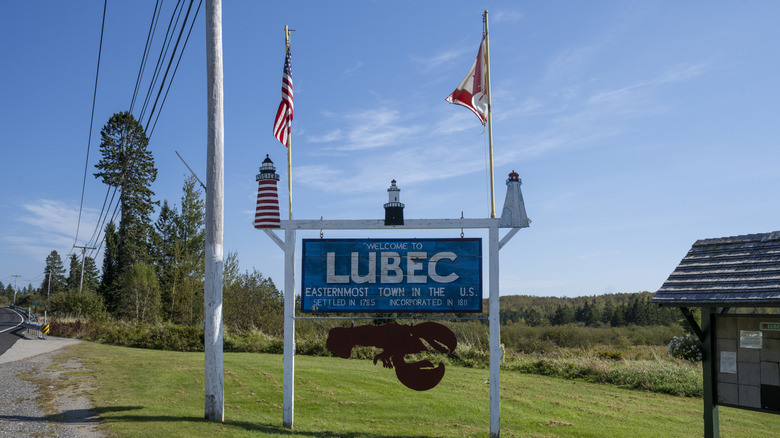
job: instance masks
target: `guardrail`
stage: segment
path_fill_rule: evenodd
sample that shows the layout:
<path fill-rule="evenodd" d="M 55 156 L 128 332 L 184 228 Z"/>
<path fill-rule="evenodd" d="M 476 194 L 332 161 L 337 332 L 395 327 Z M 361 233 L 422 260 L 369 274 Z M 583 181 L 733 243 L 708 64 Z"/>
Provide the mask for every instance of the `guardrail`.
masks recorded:
<path fill-rule="evenodd" d="M 26 329 L 28 334 L 36 336 L 41 339 L 46 339 L 49 329 L 49 325 L 47 324 L 38 323 L 38 317 L 28 309 L 15 305 L 11 305 L 8 307 L 21 313 L 23 317 L 26 317 L 21 326 Z"/>
<path fill-rule="evenodd" d="M 33 313 L 29 308 L 25 308 L 18 306 L 14 305 L 10 305 L 9 307 L 19 312 L 23 312 L 26 316 L 26 320 L 28 321 L 32 321 L 37 322 L 38 320 L 38 316 Z"/>

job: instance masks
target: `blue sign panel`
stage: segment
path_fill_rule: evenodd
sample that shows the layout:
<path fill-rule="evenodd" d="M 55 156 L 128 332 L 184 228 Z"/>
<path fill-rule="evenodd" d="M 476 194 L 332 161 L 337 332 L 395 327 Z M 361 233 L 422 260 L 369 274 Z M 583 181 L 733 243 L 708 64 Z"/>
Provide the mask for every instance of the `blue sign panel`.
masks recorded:
<path fill-rule="evenodd" d="M 481 238 L 454 239 L 302 239 L 302 312 L 452 312 L 465 313 L 482 311 L 482 263 Z"/>

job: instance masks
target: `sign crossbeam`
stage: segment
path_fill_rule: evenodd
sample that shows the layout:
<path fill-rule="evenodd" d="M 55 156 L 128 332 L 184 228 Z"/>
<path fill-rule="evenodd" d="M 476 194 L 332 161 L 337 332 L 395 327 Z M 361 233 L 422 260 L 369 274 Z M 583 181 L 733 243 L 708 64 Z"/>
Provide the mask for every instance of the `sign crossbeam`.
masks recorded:
<path fill-rule="evenodd" d="M 490 368 L 490 437 L 498 437 L 500 433 L 500 365 L 502 353 L 500 341 L 499 296 L 499 251 L 521 229 L 516 227 L 501 227 L 499 218 L 461 218 L 457 219 L 406 219 L 403 225 L 385 225 L 383 220 L 282 220 L 279 229 L 284 231 L 284 240 L 271 230 L 263 230 L 285 253 L 285 315 L 283 401 L 283 426 L 293 428 L 294 390 L 295 312 L 294 308 L 295 298 L 294 292 L 295 288 L 294 257 L 297 230 L 370 230 L 421 229 L 489 229 L 488 238 L 488 283 L 489 295 L 488 306 L 489 310 Z M 499 228 L 511 229 L 503 238 L 499 240 Z"/>
<path fill-rule="evenodd" d="M 458 218 L 454 219 L 405 219 L 404 225 L 385 225 L 383 220 L 282 220 L 280 228 L 284 230 L 383 230 L 406 229 L 453 229 L 468 228 L 470 229 L 499 227 L 500 219 L 476 218 Z"/>

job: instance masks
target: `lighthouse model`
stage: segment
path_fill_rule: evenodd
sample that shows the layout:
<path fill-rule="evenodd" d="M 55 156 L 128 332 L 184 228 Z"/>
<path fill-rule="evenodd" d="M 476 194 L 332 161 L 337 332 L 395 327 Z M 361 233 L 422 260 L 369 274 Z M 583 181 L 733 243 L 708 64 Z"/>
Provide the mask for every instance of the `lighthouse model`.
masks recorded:
<path fill-rule="evenodd" d="M 258 229 L 269 228 L 280 228 L 280 216 L 277 189 L 277 181 L 279 181 L 279 175 L 275 173 L 275 168 L 272 161 L 267 155 L 260 168 L 260 172 L 256 177 L 258 184 L 257 204 L 254 222 L 254 227 Z"/>
<path fill-rule="evenodd" d="M 525 209 L 521 188 L 522 181 L 519 179 L 519 175 L 513 170 L 506 181 L 507 189 L 505 201 L 500 221 L 500 227 L 523 228 L 529 226 L 530 222 Z"/>
<path fill-rule="evenodd" d="M 404 225 L 403 210 L 404 204 L 400 202 L 400 190 L 396 185 L 396 181 L 392 179 L 390 188 L 387 189 L 389 200 L 384 206 L 385 210 L 385 219 L 384 226 L 395 225 Z"/>

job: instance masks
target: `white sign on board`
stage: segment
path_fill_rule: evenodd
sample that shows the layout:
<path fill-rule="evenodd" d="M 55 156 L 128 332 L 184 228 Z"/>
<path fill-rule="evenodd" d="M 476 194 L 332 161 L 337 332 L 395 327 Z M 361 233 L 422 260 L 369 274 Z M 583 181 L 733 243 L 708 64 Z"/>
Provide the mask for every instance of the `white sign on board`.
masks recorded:
<path fill-rule="evenodd" d="M 722 351 L 720 359 L 720 372 L 722 373 L 737 374 L 737 352 L 732 352 Z"/>

